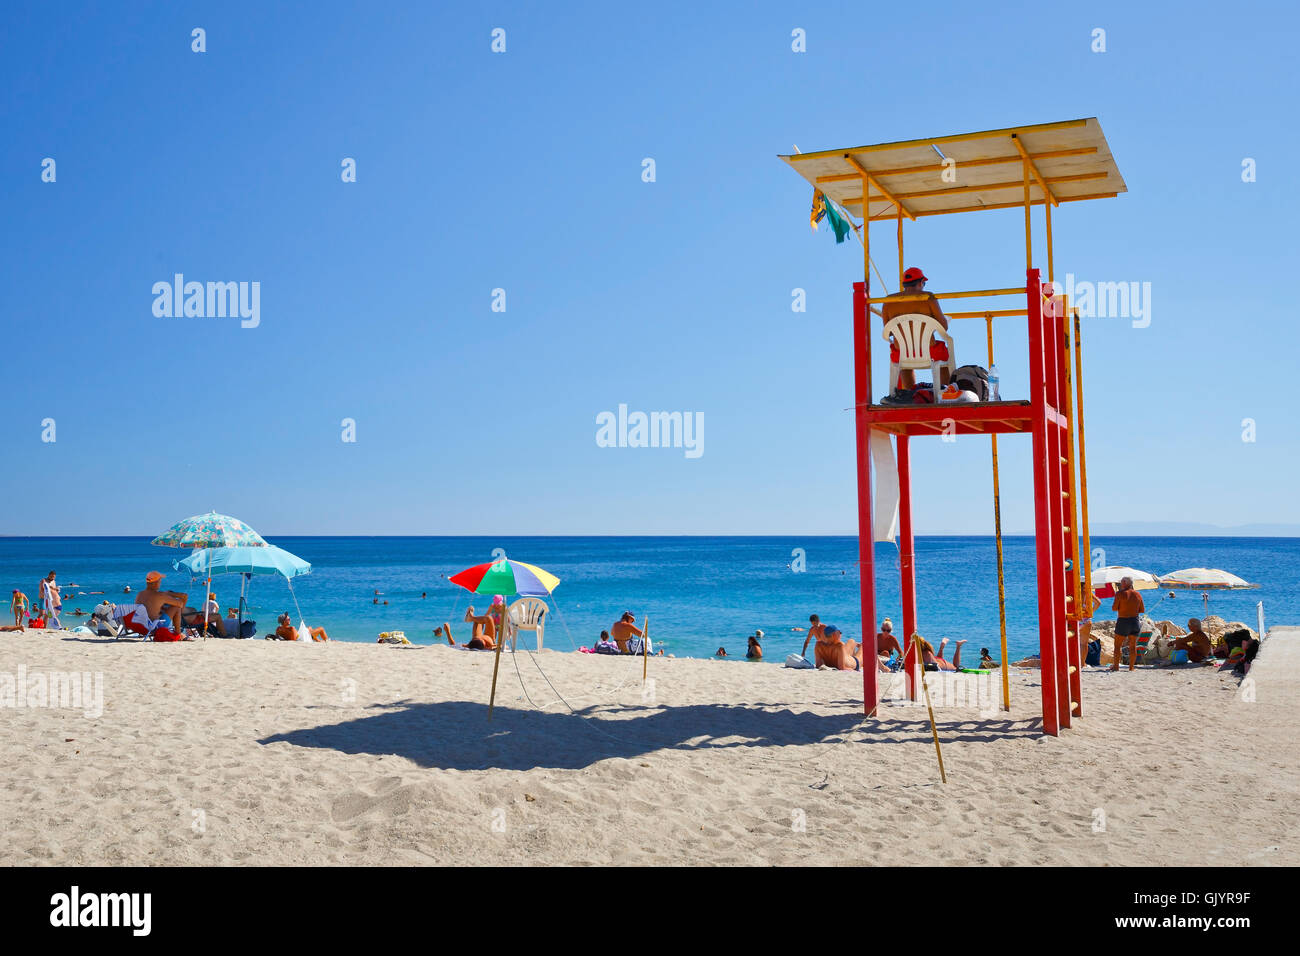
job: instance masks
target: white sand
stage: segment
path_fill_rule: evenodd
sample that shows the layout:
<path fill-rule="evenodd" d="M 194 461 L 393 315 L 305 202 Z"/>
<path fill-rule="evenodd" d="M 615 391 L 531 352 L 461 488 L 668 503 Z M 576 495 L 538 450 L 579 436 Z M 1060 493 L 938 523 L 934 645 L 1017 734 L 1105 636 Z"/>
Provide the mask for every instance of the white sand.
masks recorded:
<path fill-rule="evenodd" d="M 949 782 L 941 787 L 924 708 L 884 705 L 880 724 L 862 724 L 858 674 L 788 670 L 774 664 L 652 659 L 653 694 L 643 698 L 639 661 L 546 651 L 537 661 L 582 717 L 569 714 L 526 653 L 516 659 L 532 703 L 522 697 L 514 659 L 503 656 L 497 716 L 485 719 L 493 656 L 487 653 L 347 644 L 297 646 L 259 641 L 148 645 L 32 632 L 0 635 L 0 695 L 6 676 L 90 671 L 103 675 L 103 714 L 94 719 L 71 707 L 3 708 L 0 863 L 119 864 L 699 863 L 716 864 L 1300 864 L 1300 776 L 1296 727 L 1300 688 L 1300 631 L 1269 638 L 1255 667 L 1254 700 L 1209 668 L 1084 674 L 1085 718 L 1056 740 L 1039 734 L 1037 671 L 1012 673 L 1013 711 L 988 717 L 972 706 L 936 710 Z"/>

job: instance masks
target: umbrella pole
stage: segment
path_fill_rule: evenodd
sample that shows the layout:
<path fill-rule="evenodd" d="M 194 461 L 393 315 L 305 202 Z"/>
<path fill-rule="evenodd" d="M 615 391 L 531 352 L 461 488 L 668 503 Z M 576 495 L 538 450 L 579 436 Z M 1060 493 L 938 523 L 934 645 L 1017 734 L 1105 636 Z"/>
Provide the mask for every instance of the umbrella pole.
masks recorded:
<path fill-rule="evenodd" d="M 502 632 L 497 635 L 497 640 L 493 672 L 491 693 L 489 706 L 488 721 L 490 722 L 493 714 L 495 698 L 495 693 L 497 685 L 500 658 L 505 637 L 503 625 Z"/>
<path fill-rule="evenodd" d="M 203 638 L 205 642 L 208 635 L 208 615 L 211 590 L 211 558 L 209 554 L 207 565 L 208 576 L 206 580 L 204 600 L 204 615 Z M 182 615 L 184 610 L 182 607 Z"/>
<path fill-rule="evenodd" d="M 647 613 L 644 624 L 642 641 L 643 649 L 643 684 L 646 682 L 648 665 L 648 615 Z"/>

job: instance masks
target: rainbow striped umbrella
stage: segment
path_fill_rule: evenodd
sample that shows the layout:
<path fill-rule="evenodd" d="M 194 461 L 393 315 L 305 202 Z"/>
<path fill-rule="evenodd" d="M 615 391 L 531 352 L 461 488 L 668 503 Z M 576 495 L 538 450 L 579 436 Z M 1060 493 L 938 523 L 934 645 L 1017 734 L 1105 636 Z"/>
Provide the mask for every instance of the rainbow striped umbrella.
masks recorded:
<path fill-rule="evenodd" d="M 214 512 L 191 517 L 177 523 L 161 535 L 152 540 L 152 545 L 183 548 L 212 548 L 219 547 L 266 546 L 267 542 L 247 525 L 238 519 Z"/>
<path fill-rule="evenodd" d="M 531 596 L 549 595 L 560 582 L 558 578 L 543 569 L 527 563 L 506 559 L 471 567 L 451 577 L 450 581 L 474 593 Z"/>

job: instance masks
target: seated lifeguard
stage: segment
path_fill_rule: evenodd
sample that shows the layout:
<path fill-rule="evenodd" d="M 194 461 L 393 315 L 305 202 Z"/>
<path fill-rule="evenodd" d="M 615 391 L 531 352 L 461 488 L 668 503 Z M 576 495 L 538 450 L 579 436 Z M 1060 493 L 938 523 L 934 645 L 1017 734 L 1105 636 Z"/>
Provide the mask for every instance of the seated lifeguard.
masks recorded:
<path fill-rule="evenodd" d="M 948 321 L 934 295 L 923 290 L 928 279 L 920 268 L 910 267 L 904 272 L 902 289 L 898 293 L 890 294 L 882 305 L 881 314 L 885 323 L 899 316 L 913 314 L 928 314 L 934 317 L 944 329 L 948 329 Z M 891 383 L 891 391 L 898 389 L 910 389 L 916 387 L 913 370 L 904 368 L 900 370 L 899 382 Z M 946 361 L 949 357 L 947 343 L 933 338 L 929 346 L 931 359 L 937 361 Z M 940 381 L 936 386 L 936 394 L 949 383 L 949 370 L 945 366 L 940 373 Z M 891 361 L 897 361 L 899 356 L 898 344 L 892 344 L 891 349 Z M 925 295 L 923 300 L 888 301 L 903 297 Z"/>

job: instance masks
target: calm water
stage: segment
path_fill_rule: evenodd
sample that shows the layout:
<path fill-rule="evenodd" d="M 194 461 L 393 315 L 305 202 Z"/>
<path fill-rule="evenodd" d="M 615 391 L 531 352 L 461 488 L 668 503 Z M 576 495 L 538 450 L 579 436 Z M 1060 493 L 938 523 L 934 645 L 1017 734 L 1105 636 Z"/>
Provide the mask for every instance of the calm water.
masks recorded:
<path fill-rule="evenodd" d="M 373 642 L 380 631 L 401 628 L 415 643 L 431 643 L 434 624 L 459 621 L 472 601 L 481 613 L 491 598 L 467 593 L 442 577 L 491 559 L 494 547 L 560 576 L 546 633 L 546 647 L 567 651 L 593 641 L 623 610 L 650 617 L 651 635 L 677 656 L 711 656 L 720 645 L 742 660 L 746 635 L 761 627 L 767 660 L 778 662 L 801 646 L 808 613 L 816 612 L 854 638 L 860 637 L 856 538 L 844 537 L 295 538 L 273 541 L 312 563 L 314 572 L 293 582 L 305 619 L 337 639 Z M 1264 601 L 1267 624 L 1300 623 L 1300 538 L 1094 538 L 1092 546 L 1106 549 L 1105 561 L 1160 573 L 1192 566 L 1223 568 L 1261 585 L 1260 590 L 1212 594 L 1209 611 L 1254 625 L 1256 601 Z M 165 588 L 189 591 L 196 606 L 203 585 L 170 567 L 181 552 L 152 546 L 143 538 L 0 538 L 0 584 L 36 596 L 38 579 L 53 568 L 65 586 L 65 625 L 74 626 L 73 608 L 90 609 L 100 598 L 73 594 L 67 583 L 81 585 L 76 591 L 101 590 L 121 602 L 123 585 L 142 589 L 147 570 L 166 572 Z M 990 537 L 927 537 L 917 539 L 919 630 L 932 639 L 954 634 L 971 638 L 971 651 L 998 641 L 995 548 Z M 1019 655 L 1037 651 L 1032 538 L 1004 539 L 1010 652 Z M 294 608 L 286 582 L 277 576 L 252 578 L 248 613 L 263 634 L 273 629 L 277 613 Z M 892 545 L 876 545 L 879 614 L 900 621 L 897 551 Z M 1199 594 L 1181 591 L 1173 601 L 1147 591 L 1147 604 L 1157 617 L 1181 620 L 1201 612 Z M 238 576 L 214 577 L 214 589 L 223 608 L 238 603 Z M 796 547 L 806 552 L 806 572 L 790 570 Z M 388 605 L 371 604 L 376 588 Z"/>

